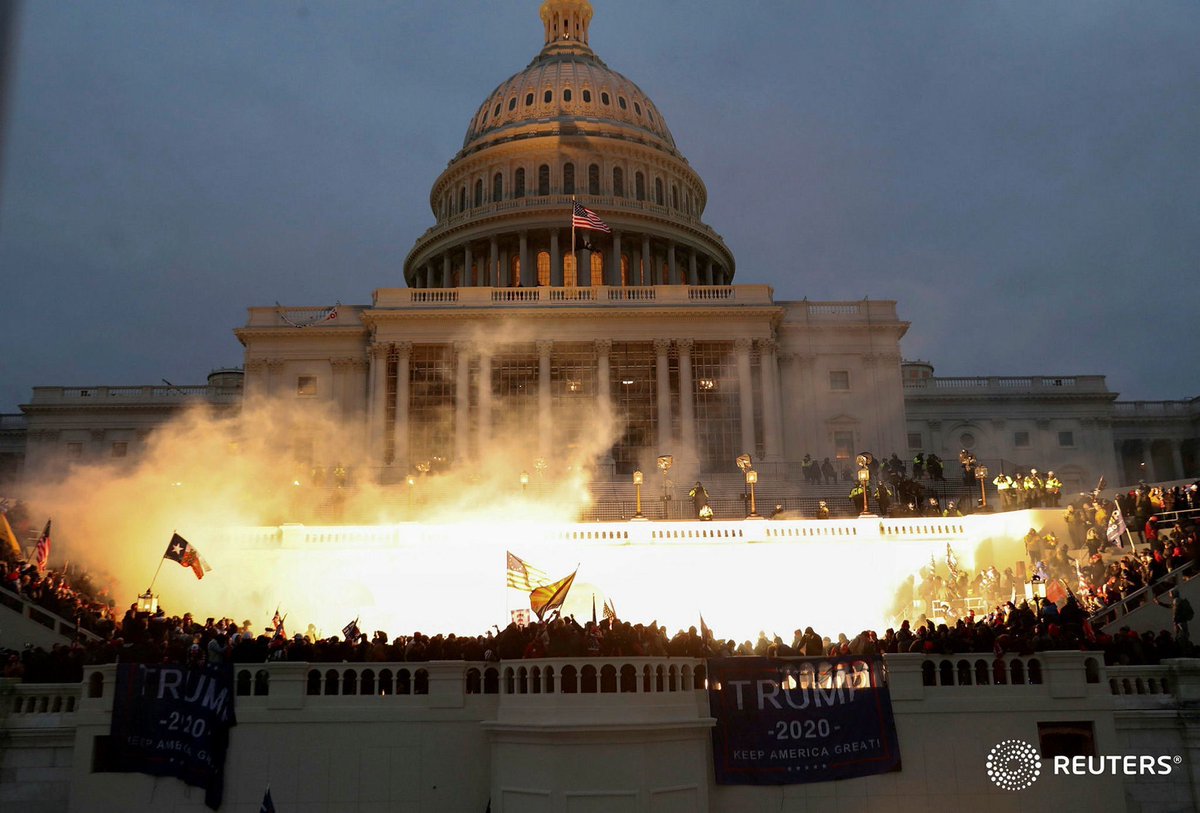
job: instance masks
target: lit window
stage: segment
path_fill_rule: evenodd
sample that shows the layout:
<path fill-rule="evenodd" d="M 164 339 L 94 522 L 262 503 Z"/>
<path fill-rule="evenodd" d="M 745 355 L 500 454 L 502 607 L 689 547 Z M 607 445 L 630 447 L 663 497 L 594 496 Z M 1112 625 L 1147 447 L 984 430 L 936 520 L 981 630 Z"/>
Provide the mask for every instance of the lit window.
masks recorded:
<path fill-rule="evenodd" d="M 539 251 L 536 257 L 538 278 L 538 285 L 544 287 L 551 285 L 551 273 L 550 256 L 548 252 L 544 251 Z"/>
<path fill-rule="evenodd" d="M 844 370 L 831 370 L 829 374 L 830 389 L 844 391 L 850 389 L 850 381 L 849 372 Z"/>
<path fill-rule="evenodd" d="M 297 396 L 313 396 L 317 394 L 317 380 L 315 376 L 299 376 L 297 380 Z"/>
<path fill-rule="evenodd" d="M 590 274 L 592 286 L 602 286 L 604 283 L 603 277 L 604 263 L 604 256 L 602 252 L 598 251 L 594 251 L 591 255 L 591 272 Z"/>
<path fill-rule="evenodd" d="M 1074 445 L 1073 431 L 1060 431 L 1058 434 L 1058 442 L 1060 447 L 1073 447 Z"/>
<path fill-rule="evenodd" d="M 1014 433 L 1014 442 L 1013 440 L 1014 447 L 1023 448 L 1030 446 L 1030 436 L 1028 431 L 1018 431 Z"/>
<path fill-rule="evenodd" d="M 833 436 L 836 460 L 848 460 L 854 455 L 854 432 L 848 431 L 834 431 Z"/>
<path fill-rule="evenodd" d="M 113 442 L 111 448 L 111 456 L 115 458 L 123 458 L 127 456 L 128 448 L 127 442 Z"/>

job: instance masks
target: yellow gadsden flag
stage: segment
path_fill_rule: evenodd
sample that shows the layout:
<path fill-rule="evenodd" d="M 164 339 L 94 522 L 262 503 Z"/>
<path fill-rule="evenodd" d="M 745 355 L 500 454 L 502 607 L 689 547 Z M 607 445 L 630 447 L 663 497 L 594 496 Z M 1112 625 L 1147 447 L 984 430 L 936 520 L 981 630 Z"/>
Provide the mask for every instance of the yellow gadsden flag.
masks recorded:
<path fill-rule="evenodd" d="M 0 544 L 9 549 L 11 553 L 17 556 L 21 556 L 21 548 L 11 527 L 4 513 L 0 512 Z"/>
<path fill-rule="evenodd" d="M 551 610 L 561 608 L 577 574 L 577 570 L 568 576 L 553 583 L 535 588 L 530 594 L 531 608 L 541 622 L 545 613 Z"/>

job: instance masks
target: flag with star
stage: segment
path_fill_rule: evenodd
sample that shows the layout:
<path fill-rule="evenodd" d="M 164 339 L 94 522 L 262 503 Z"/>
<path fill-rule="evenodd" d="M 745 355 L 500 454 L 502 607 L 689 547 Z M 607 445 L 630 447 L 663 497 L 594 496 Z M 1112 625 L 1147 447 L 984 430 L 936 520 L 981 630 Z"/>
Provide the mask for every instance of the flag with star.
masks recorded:
<path fill-rule="evenodd" d="M 184 567 L 190 567 L 198 579 L 202 579 L 205 573 L 212 570 L 211 566 L 206 562 L 197 549 L 184 538 L 176 533 L 172 537 L 163 558 L 174 561 Z"/>

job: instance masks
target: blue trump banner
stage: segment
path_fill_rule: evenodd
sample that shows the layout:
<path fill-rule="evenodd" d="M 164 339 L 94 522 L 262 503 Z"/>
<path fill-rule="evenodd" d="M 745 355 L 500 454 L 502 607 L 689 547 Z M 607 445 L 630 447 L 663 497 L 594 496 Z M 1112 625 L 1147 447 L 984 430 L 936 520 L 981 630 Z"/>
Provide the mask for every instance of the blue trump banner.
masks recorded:
<path fill-rule="evenodd" d="M 223 774 L 229 727 L 235 726 L 233 669 L 229 664 L 188 667 L 168 665 L 119 664 L 117 672 L 110 739 L 112 770 L 178 777 L 187 784 L 205 788 L 205 805 L 214 810 L 220 806 L 223 790 Z"/>
<path fill-rule="evenodd" d="M 851 656 L 823 658 L 724 658 L 708 660 L 710 714 L 717 720 L 713 732 L 713 759 L 716 783 L 763 785 L 803 783 L 842 779 L 900 770 L 899 747 L 889 693 L 880 658 Z"/>

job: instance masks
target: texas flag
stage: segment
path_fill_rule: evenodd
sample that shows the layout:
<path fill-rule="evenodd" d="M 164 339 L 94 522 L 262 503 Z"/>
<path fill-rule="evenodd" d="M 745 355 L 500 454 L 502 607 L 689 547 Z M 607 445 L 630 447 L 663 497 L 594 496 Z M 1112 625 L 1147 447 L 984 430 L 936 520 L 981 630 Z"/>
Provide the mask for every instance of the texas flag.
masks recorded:
<path fill-rule="evenodd" d="M 203 558 L 197 549 L 181 536 L 174 533 L 163 557 L 174 561 L 185 567 L 190 567 L 198 579 L 202 579 L 205 573 L 211 571 L 211 567 Z"/>

